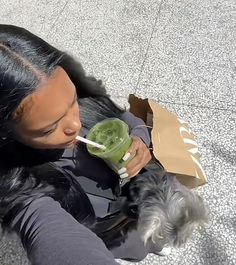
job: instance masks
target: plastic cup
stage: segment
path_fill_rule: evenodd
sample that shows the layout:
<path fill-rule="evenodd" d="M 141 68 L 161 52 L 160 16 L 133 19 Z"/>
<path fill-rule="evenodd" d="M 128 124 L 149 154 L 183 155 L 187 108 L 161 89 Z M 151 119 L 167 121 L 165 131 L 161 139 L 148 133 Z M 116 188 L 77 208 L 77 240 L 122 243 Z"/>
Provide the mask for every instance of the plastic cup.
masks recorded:
<path fill-rule="evenodd" d="M 107 148 L 104 150 L 87 144 L 87 148 L 89 153 L 94 156 L 98 157 L 104 160 L 110 168 L 111 168 L 115 171 L 117 171 L 126 165 L 132 158 L 131 156 L 127 161 L 123 161 L 122 159 L 127 152 L 132 142 L 132 138 L 129 135 L 129 129 L 127 124 L 121 120 L 116 118 L 110 118 L 98 123 L 93 127 L 90 130 L 86 138 L 97 143 L 105 146 Z"/>

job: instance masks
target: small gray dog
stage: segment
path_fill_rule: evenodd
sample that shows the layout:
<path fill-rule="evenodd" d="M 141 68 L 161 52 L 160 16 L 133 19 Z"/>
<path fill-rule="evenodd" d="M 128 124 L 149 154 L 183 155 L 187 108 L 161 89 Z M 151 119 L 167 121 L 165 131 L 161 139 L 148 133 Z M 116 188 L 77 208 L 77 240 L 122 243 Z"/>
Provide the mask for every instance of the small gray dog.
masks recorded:
<path fill-rule="evenodd" d="M 179 247 L 185 243 L 191 236 L 195 228 L 203 227 L 208 220 L 208 209 L 205 205 L 201 197 L 195 192 L 182 185 L 174 175 L 168 173 L 159 165 L 155 163 L 150 163 L 135 177 L 130 179 L 130 181 L 123 186 L 118 210 L 122 204 L 121 210 L 104 218 L 97 220 L 95 231 L 103 240 L 110 250 L 121 244 L 118 242 L 125 242 L 128 235 L 132 230 L 137 230 L 146 248 L 150 252 L 160 255 L 166 255 L 165 251 L 172 247 Z"/>
<path fill-rule="evenodd" d="M 170 247 L 179 247 L 185 243 L 191 236 L 195 228 L 203 227 L 208 220 L 209 212 L 202 199 L 197 193 L 184 186 L 177 180 L 175 176 L 162 170 L 157 171 L 157 167 L 154 165 L 150 165 L 147 171 L 137 176 L 130 185 L 129 190 L 129 207 L 132 212 L 137 212 L 138 218 L 137 228 L 145 244 L 152 243 L 156 243 L 162 248 L 167 246 Z"/>

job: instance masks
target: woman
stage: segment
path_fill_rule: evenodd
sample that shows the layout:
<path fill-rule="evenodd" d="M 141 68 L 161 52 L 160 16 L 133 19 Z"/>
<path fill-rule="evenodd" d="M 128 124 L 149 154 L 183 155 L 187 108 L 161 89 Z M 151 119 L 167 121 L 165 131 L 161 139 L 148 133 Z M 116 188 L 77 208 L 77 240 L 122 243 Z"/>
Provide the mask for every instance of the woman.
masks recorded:
<path fill-rule="evenodd" d="M 151 157 L 148 147 L 150 143 L 149 135 L 141 120 L 116 106 L 110 99 L 100 81 L 86 75 L 80 64 L 67 54 L 56 49 L 24 29 L 8 25 L 0 25 L 0 168 L 1 172 L 0 181 L 0 216 L 4 230 L 17 232 L 32 264 L 64 264 L 117 264 L 113 256 L 105 246 L 101 239 L 85 226 L 92 227 L 95 217 L 104 217 L 108 213 L 107 208 L 111 201 L 115 201 L 121 190 L 120 180 L 130 178 L 138 174 L 143 167 L 150 161 Z M 112 171 L 100 160 L 89 156 L 84 145 L 76 143 L 75 137 L 79 134 L 84 136 L 94 124 L 108 117 L 116 117 L 125 121 L 129 126 L 133 141 L 128 153 L 136 156 L 118 174 Z M 116 258 L 124 258 L 138 260 L 144 258 L 148 251 L 143 246 L 138 238 L 133 237 L 134 246 L 123 248 L 116 248 L 113 253 Z M 78 204 L 72 205 L 75 200 L 76 195 Z"/>

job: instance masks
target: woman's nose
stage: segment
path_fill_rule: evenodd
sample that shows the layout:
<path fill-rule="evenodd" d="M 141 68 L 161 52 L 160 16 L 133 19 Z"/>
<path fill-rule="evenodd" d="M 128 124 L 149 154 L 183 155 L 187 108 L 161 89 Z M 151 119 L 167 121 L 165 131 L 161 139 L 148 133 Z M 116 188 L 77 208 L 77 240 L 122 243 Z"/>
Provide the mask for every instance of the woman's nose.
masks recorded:
<path fill-rule="evenodd" d="M 81 124 L 80 120 L 78 116 L 70 116 L 72 117 L 68 117 L 67 121 L 64 128 L 64 134 L 67 136 L 72 136 L 79 133 L 79 132 L 81 128 Z"/>

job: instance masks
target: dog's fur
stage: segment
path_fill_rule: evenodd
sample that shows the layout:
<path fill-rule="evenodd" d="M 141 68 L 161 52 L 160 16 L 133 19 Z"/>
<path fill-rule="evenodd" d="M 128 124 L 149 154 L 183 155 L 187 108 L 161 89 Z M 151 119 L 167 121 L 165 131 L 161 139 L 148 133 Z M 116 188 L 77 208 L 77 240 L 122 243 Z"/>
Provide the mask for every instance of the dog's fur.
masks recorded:
<path fill-rule="evenodd" d="M 157 172 L 156 168 L 152 166 L 152 169 L 150 169 L 136 178 L 131 185 L 130 190 L 130 196 L 132 199 L 132 204 L 138 206 L 138 223 L 137 227 L 145 244 L 152 242 L 153 244 L 157 243 L 162 247 L 166 246 L 179 247 L 187 241 L 193 232 L 195 228 L 204 226 L 208 219 L 208 210 L 200 196 L 195 192 L 182 185 L 176 178 L 176 177 L 163 171 Z"/>

